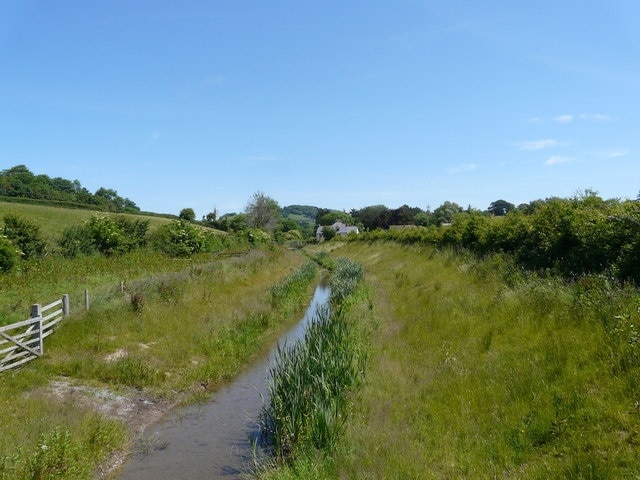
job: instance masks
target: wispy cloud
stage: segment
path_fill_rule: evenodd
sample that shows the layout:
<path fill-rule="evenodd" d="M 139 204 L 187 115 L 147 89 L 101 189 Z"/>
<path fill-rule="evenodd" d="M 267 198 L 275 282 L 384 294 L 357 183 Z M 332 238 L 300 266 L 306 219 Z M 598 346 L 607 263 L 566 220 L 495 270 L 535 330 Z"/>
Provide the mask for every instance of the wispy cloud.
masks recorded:
<path fill-rule="evenodd" d="M 583 113 L 579 114 L 565 114 L 556 116 L 552 119 L 558 123 L 569 123 L 575 120 L 579 120 L 597 122 L 606 122 L 616 120 L 616 117 L 608 114 L 596 113 Z"/>
<path fill-rule="evenodd" d="M 544 140 L 528 141 L 519 142 L 515 145 L 521 150 L 530 151 L 542 150 L 541 149 L 558 146 L 561 144 L 557 141 L 552 139 L 542 139 Z"/>
<path fill-rule="evenodd" d="M 454 174 L 466 173 L 471 172 L 477 170 L 478 166 L 475 164 L 463 164 L 454 167 L 448 170 L 449 173 Z"/>
<path fill-rule="evenodd" d="M 607 159 L 610 159 L 622 157 L 630 154 L 630 150 L 628 149 L 613 149 L 607 151 L 601 152 L 601 156 Z"/>
<path fill-rule="evenodd" d="M 573 121 L 575 117 L 575 115 L 567 114 L 563 114 L 565 115 L 559 115 L 553 118 L 554 121 L 558 123 L 569 123 Z"/>
<path fill-rule="evenodd" d="M 545 165 L 550 166 L 552 166 L 558 164 L 570 162 L 573 160 L 571 157 L 561 156 L 550 156 L 545 163 Z"/>

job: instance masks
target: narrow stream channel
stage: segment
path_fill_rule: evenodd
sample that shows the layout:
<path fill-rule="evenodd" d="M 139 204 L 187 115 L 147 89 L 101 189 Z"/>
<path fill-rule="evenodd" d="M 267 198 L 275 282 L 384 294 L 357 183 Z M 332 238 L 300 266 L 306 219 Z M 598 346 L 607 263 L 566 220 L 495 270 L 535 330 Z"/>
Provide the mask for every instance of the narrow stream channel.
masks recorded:
<path fill-rule="evenodd" d="M 266 378 L 276 350 L 275 345 L 270 353 L 258 361 L 233 382 L 217 391 L 208 403 L 178 408 L 172 411 L 161 421 L 148 429 L 142 441 L 145 452 L 131 457 L 117 478 L 121 480 L 140 480 L 187 479 L 191 480 L 240 479 L 252 459 L 250 438 L 254 438 L 258 431 L 258 420 L 267 390 Z M 291 330 L 279 339 L 278 344 L 290 343 L 303 337 L 308 324 L 312 321 L 317 307 L 328 303 L 330 292 L 329 287 L 322 282 L 316 289 L 310 305 L 301 321 Z"/>

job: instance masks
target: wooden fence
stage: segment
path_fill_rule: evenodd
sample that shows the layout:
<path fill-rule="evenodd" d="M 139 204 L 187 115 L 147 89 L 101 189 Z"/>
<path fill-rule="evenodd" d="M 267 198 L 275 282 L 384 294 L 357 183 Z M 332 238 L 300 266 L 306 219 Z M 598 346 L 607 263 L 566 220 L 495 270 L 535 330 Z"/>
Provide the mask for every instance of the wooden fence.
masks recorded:
<path fill-rule="evenodd" d="M 43 355 L 44 351 L 43 340 L 53 332 L 53 327 L 61 321 L 70 311 L 68 295 L 64 295 L 61 299 L 43 307 L 39 304 L 32 305 L 31 318 L 13 324 L 0 327 L 0 372 L 15 368 Z"/>

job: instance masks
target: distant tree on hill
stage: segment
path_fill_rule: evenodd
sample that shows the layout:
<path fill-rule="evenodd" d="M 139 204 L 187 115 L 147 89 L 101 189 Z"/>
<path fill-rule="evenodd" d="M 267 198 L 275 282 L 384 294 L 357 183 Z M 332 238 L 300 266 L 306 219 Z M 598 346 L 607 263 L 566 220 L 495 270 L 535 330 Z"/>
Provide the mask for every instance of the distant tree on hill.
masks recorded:
<path fill-rule="evenodd" d="M 60 177 L 51 178 L 46 175 L 35 175 L 24 165 L 19 165 L 8 169 L 0 171 L 0 196 L 60 202 L 64 202 L 95 206 L 104 210 L 118 212 L 136 212 L 140 210 L 132 200 L 120 197 L 115 190 L 102 187 L 92 194 L 76 180 L 71 181 Z"/>
<path fill-rule="evenodd" d="M 491 203 L 487 210 L 491 215 L 498 216 L 504 216 L 510 211 L 516 209 L 515 205 L 504 200 L 500 199 L 495 201 Z"/>
<path fill-rule="evenodd" d="M 261 192 L 256 192 L 251 197 L 245 209 L 245 212 L 247 216 L 247 222 L 251 228 L 255 228 L 273 231 L 277 224 L 280 217 L 280 208 L 277 202 L 273 199 Z"/>
<path fill-rule="evenodd" d="M 179 218 L 183 220 L 191 222 L 195 221 L 196 216 L 195 211 L 191 208 L 184 208 L 180 211 L 179 216 Z"/>

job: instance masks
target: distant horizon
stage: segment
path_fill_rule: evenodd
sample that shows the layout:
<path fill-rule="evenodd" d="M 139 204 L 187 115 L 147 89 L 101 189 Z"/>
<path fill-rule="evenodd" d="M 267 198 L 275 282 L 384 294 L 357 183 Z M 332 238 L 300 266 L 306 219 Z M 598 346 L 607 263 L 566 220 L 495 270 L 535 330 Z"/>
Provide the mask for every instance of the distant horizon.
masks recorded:
<path fill-rule="evenodd" d="M 282 205 L 305 204 L 345 211 L 381 204 L 393 209 L 405 204 L 432 211 L 447 200 L 484 211 L 497 198 L 516 205 L 550 197 L 569 198 L 579 191 L 594 189 L 604 198 L 634 199 L 640 187 L 640 62 L 639 3 L 626 0 L 581 3 L 544 1 L 519 3 L 497 0 L 487 5 L 463 0 L 336 2 L 242 2 L 189 0 L 167 5 L 151 1 L 94 3 L 72 0 L 50 3 L 27 0 L 6 0 L 0 20 L 0 54 L 4 60 L 0 84 L 0 157 L 7 163 L 28 165 L 33 172 L 80 180 L 89 191 L 111 187 L 146 211 L 173 213 L 192 207 L 199 217 L 215 209 L 222 213 L 242 212 L 253 192 L 262 191 Z"/>
<path fill-rule="evenodd" d="M 294 203 L 282 204 L 277 198 L 271 197 L 277 202 L 281 209 L 293 206 L 300 206 L 327 209 L 349 213 L 353 210 L 359 210 L 366 207 L 382 205 L 391 210 L 394 210 L 406 205 L 412 208 L 419 208 L 424 211 L 428 212 L 432 212 L 447 201 L 458 204 L 464 211 L 470 208 L 486 212 L 493 201 L 503 200 L 513 204 L 516 208 L 523 204 L 529 204 L 534 201 L 545 200 L 551 198 L 560 198 L 569 199 L 584 194 L 588 191 L 593 192 L 605 200 L 616 199 L 624 201 L 637 199 L 640 193 L 635 198 L 629 197 L 604 197 L 598 192 L 592 189 L 585 189 L 574 192 L 574 194 L 565 197 L 553 195 L 546 197 L 539 197 L 528 201 L 516 203 L 504 198 L 497 198 L 492 201 L 485 208 L 481 208 L 470 205 L 464 205 L 452 199 L 443 201 L 442 203 L 435 206 L 430 206 L 426 208 L 416 205 L 405 203 L 395 206 L 391 206 L 381 203 L 377 203 L 344 209 L 333 208 L 323 205 L 304 203 Z M 183 208 L 192 208 L 187 205 L 175 212 L 165 212 L 145 209 L 141 207 L 135 199 L 121 195 L 117 188 L 107 185 L 101 185 L 92 191 L 91 189 L 87 188 L 81 179 L 73 178 L 65 178 L 65 180 L 73 181 L 78 181 L 82 187 L 88 189 L 93 195 L 100 188 L 114 189 L 121 196 L 133 201 L 140 210 L 140 214 L 148 213 L 156 215 L 168 215 L 179 216 L 180 212 Z M 1 169 L 4 170 L 14 168 L 18 166 L 23 165 L 35 176 L 42 175 L 46 175 L 51 178 L 61 177 L 54 173 L 35 172 L 28 165 L 21 164 Z M 245 213 L 244 206 L 241 210 L 221 212 L 217 210 L 217 217 L 220 218 L 226 215 L 231 215 Z M 213 209 L 200 214 L 194 210 L 196 216 L 196 220 L 199 220 L 209 213 L 214 211 Z M 45 199 L 32 199 L 37 200 L 48 201 Z M 268 196 L 267 192 L 261 192 Z M 251 199 L 247 198 L 247 203 Z"/>

